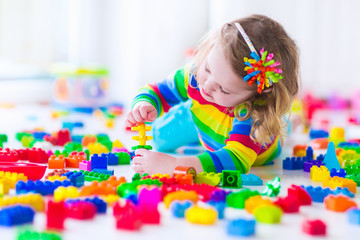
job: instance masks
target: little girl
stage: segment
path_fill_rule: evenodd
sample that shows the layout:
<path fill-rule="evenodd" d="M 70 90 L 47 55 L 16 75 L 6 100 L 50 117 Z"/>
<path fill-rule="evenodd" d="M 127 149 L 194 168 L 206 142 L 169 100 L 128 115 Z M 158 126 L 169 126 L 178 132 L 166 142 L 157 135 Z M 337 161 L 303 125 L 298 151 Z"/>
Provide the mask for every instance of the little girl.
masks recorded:
<path fill-rule="evenodd" d="M 158 173 L 171 174 L 177 165 L 195 167 L 197 172 L 220 172 L 224 170 L 239 170 L 244 173 L 248 172 L 251 166 L 263 165 L 274 159 L 281 150 L 280 143 L 286 133 L 286 124 L 283 120 L 283 116 L 289 112 L 292 103 L 298 91 L 298 53 L 297 46 L 279 23 L 268 17 L 260 15 L 253 15 L 223 25 L 220 29 L 205 36 L 198 48 L 193 61 L 163 81 L 155 84 L 150 84 L 140 89 L 132 104 L 132 109 L 127 115 L 126 122 L 127 126 L 134 126 L 140 123 L 153 121 L 174 106 L 188 101 L 192 119 L 201 143 L 208 151 L 197 156 L 183 157 L 176 157 L 163 153 L 140 149 L 136 150 L 132 163 L 133 171 L 152 174 Z"/>

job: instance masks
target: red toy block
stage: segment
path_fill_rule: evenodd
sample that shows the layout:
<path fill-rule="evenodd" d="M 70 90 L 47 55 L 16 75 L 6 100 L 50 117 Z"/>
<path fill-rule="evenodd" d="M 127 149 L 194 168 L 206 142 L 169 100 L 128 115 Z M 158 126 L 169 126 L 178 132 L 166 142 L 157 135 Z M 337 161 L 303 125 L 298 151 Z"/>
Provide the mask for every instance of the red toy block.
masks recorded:
<path fill-rule="evenodd" d="M 290 189 L 289 187 L 288 190 L 288 196 L 293 197 L 299 201 L 301 205 L 311 205 L 312 201 L 311 197 L 304 189 L 299 186 L 295 185 L 291 185 Z"/>
<path fill-rule="evenodd" d="M 67 217 L 81 220 L 90 219 L 94 218 L 97 211 L 97 208 L 95 204 L 87 201 L 76 201 L 75 199 L 75 202 L 71 202 L 66 204 L 67 208 Z"/>
<path fill-rule="evenodd" d="M 47 205 L 47 213 L 46 211 L 47 217 L 47 221 L 46 225 L 47 229 L 59 230 L 63 230 L 64 228 L 64 223 L 66 216 L 66 209 L 64 201 L 58 202 L 54 202 L 51 200 L 50 199 Z"/>
<path fill-rule="evenodd" d="M 48 163 L 49 156 L 48 155 L 45 151 L 39 148 L 31 148 L 33 149 L 29 149 L 29 162 L 40 163 Z"/>
<path fill-rule="evenodd" d="M 117 229 L 137 230 L 140 229 L 140 228 L 142 224 L 140 215 L 138 210 L 134 203 L 129 200 L 128 200 L 124 203 L 126 204 L 121 205 L 120 202 L 116 202 L 113 208 L 113 215 L 115 216 L 116 220 L 116 225 Z"/>
<path fill-rule="evenodd" d="M 18 155 L 16 151 L 10 151 L 10 149 L 8 148 L 4 150 L 1 150 L 0 153 L 0 161 L 3 162 L 17 162 L 19 159 Z"/>
<path fill-rule="evenodd" d="M 53 155 L 49 158 L 48 163 L 48 168 L 51 169 L 63 169 L 65 166 L 65 159 L 63 155 L 59 155 L 57 158 L 55 155 Z"/>
<path fill-rule="evenodd" d="M 322 221 L 318 219 L 314 220 L 305 220 L 302 224 L 302 229 L 304 233 L 315 236 L 324 235 L 326 235 L 326 224 Z"/>
<path fill-rule="evenodd" d="M 27 160 L 28 162 L 29 158 L 29 149 L 27 148 L 25 149 L 14 149 L 13 151 L 17 152 L 19 159 L 20 160 Z"/>
<path fill-rule="evenodd" d="M 66 143 L 71 142 L 71 138 L 70 131 L 67 129 L 62 129 L 64 130 L 59 130 L 59 131 L 55 133 L 50 136 L 48 135 L 44 136 L 44 140 L 47 141 L 48 141 L 52 144 L 56 146 L 64 146 Z"/>
<path fill-rule="evenodd" d="M 139 210 L 141 218 L 141 222 L 149 224 L 160 224 L 160 214 L 157 208 L 158 207 L 156 207 L 152 205 L 141 205 L 139 208 Z"/>
<path fill-rule="evenodd" d="M 295 213 L 299 212 L 299 209 L 301 204 L 299 200 L 293 196 L 289 196 L 285 197 L 280 197 L 273 203 L 275 204 L 281 208 L 285 213 Z"/>

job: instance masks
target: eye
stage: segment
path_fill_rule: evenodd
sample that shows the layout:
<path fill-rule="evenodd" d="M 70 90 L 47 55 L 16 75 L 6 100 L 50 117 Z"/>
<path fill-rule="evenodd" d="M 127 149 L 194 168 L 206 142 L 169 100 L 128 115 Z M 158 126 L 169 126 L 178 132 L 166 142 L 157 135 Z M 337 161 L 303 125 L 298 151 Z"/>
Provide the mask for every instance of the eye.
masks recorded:
<path fill-rule="evenodd" d="M 230 93 L 226 91 L 220 86 L 220 89 L 223 94 L 227 95 L 231 94 Z"/>
<path fill-rule="evenodd" d="M 205 64 L 205 71 L 209 73 L 211 73 L 209 68 L 207 64 Z"/>

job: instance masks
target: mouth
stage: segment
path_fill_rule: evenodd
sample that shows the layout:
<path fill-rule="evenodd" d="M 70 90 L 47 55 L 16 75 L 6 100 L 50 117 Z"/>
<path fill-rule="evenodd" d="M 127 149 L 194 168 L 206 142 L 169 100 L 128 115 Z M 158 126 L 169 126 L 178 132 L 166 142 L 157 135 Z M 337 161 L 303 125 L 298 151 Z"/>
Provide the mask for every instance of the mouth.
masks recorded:
<path fill-rule="evenodd" d="M 209 97 L 213 97 L 211 95 L 206 92 L 203 88 L 201 88 L 201 92 L 206 96 Z"/>

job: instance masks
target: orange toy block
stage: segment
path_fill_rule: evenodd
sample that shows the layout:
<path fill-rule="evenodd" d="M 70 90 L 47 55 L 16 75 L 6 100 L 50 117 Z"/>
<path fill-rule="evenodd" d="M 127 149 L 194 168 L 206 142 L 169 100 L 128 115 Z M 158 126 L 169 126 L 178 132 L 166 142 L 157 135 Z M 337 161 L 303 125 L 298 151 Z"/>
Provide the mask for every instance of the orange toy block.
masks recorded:
<path fill-rule="evenodd" d="M 175 178 L 179 185 L 180 184 L 191 184 L 189 185 L 193 184 L 193 175 L 191 174 L 177 174 L 176 173 Z"/>
<path fill-rule="evenodd" d="M 353 207 L 357 208 L 357 204 L 353 201 L 348 198 L 350 197 L 339 195 L 328 195 L 324 200 L 325 208 L 332 211 L 339 212 L 344 212 Z"/>
<path fill-rule="evenodd" d="M 100 184 L 100 183 L 96 181 L 92 181 L 90 185 L 86 186 L 81 189 L 80 196 L 100 195 L 112 195 L 116 194 L 115 188 L 112 185 L 108 184 L 103 184 L 105 183 Z"/>
<path fill-rule="evenodd" d="M 126 183 L 126 181 L 125 177 L 122 176 L 117 179 L 116 176 L 113 175 L 111 176 L 105 181 L 100 182 L 100 185 L 103 186 L 110 186 L 108 185 L 115 187 L 115 188 L 120 185 L 124 183 Z"/>
<path fill-rule="evenodd" d="M 86 146 L 90 143 L 94 143 L 97 142 L 97 138 L 96 136 L 86 135 L 88 136 L 84 136 L 82 140 L 82 144 L 84 147 L 88 147 Z"/>
<path fill-rule="evenodd" d="M 59 155 L 57 158 L 55 155 L 53 155 L 49 157 L 48 164 L 48 168 L 51 169 L 63 169 L 65 165 L 65 159 L 63 155 Z"/>
<path fill-rule="evenodd" d="M 293 148 L 293 156 L 300 157 L 306 156 L 306 151 L 307 145 L 295 145 Z"/>
<path fill-rule="evenodd" d="M 257 207 L 268 205 L 269 206 L 274 205 L 274 203 L 269 199 L 263 198 L 262 196 L 258 195 L 257 196 L 253 196 L 249 198 L 245 201 L 245 208 L 249 213 L 253 213 Z"/>
<path fill-rule="evenodd" d="M 310 146 L 315 150 L 316 149 L 322 149 L 326 150 L 329 143 L 329 140 L 326 138 L 318 138 L 313 140 L 312 140 L 309 145 Z"/>
<path fill-rule="evenodd" d="M 310 177 L 312 181 L 318 182 L 322 182 L 329 178 L 330 177 L 330 173 L 328 169 L 324 166 L 321 166 L 319 167 L 315 165 L 311 167 L 310 172 Z"/>
<path fill-rule="evenodd" d="M 70 155 L 66 158 L 65 159 L 65 163 L 66 167 L 71 168 L 79 168 L 79 162 L 83 162 L 81 161 L 86 160 L 86 156 L 84 155 L 76 154 L 72 154 Z"/>
<path fill-rule="evenodd" d="M 343 178 L 335 176 L 336 177 L 330 177 L 327 179 L 323 181 L 323 187 L 328 187 L 331 189 L 335 189 L 338 187 L 345 188 L 346 186 L 349 190 L 350 191 L 355 194 L 357 185 L 353 180 L 345 178 Z"/>

